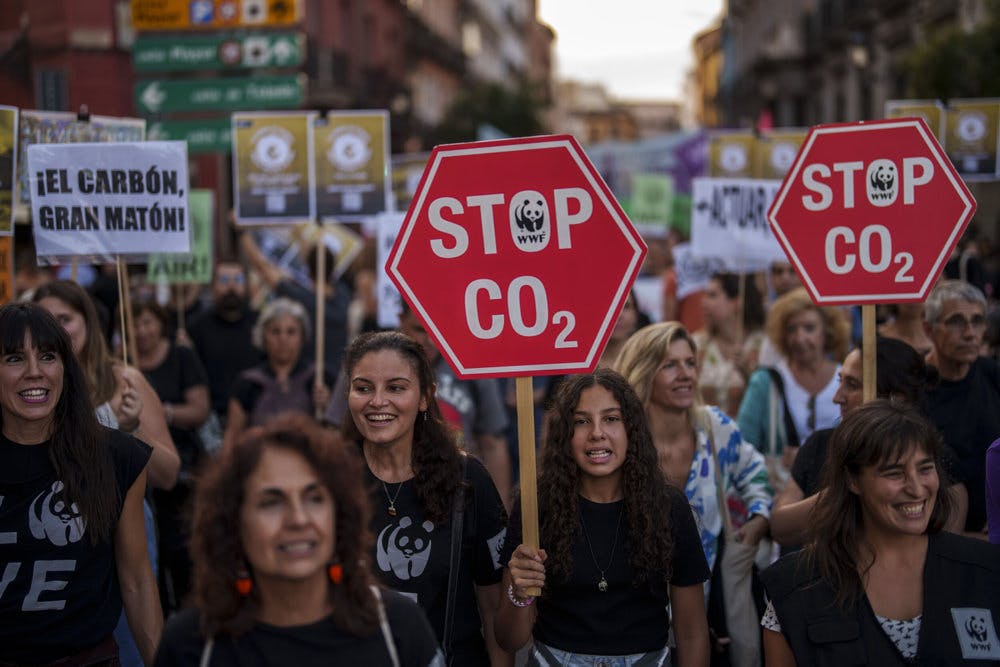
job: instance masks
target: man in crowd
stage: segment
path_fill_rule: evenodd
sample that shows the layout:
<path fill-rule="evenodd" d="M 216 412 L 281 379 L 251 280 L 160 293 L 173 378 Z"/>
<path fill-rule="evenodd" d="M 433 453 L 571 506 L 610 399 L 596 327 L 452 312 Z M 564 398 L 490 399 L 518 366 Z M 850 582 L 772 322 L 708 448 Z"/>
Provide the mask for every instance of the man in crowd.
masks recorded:
<path fill-rule="evenodd" d="M 985 493 L 985 456 L 990 443 L 1000 436 L 1000 367 L 995 361 L 980 355 L 985 328 L 985 297 L 979 289 L 968 283 L 956 280 L 942 280 L 932 291 L 924 307 L 925 328 L 933 346 L 926 361 L 937 368 L 940 378 L 939 384 L 928 393 L 929 414 L 955 456 L 952 472 L 956 482 L 964 485 L 968 493 L 968 511 L 965 524 L 965 531 L 982 534 L 986 520 Z"/>
<path fill-rule="evenodd" d="M 251 344 L 251 332 L 258 316 L 249 306 L 247 275 L 242 265 L 232 260 L 223 260 L 216 263 L 211 288 L 211 306 L 189 323 L 187 333 L 194 348 L 202 361 L 208 376 L 212 412 L 223 426 L 225 422 L 230 389 L 240 372 L 261 363 L 263 357 L 262 352 Z"/>

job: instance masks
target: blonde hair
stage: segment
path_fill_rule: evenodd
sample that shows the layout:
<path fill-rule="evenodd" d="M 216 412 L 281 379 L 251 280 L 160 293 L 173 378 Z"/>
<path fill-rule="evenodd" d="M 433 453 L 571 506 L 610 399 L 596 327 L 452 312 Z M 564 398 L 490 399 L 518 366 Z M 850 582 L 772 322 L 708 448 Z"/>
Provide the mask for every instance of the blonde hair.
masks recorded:
<path fill-rule="evenodd" d="M 650 406 L 653 380 L 671 345 L 677 341 L 687 341 L 697 360 L 697 345 L 692 336 L 680 322 L 671 321 L 650 324 L 637 331 L 627 339 L 612 367 L 623 376 L 634 389 L 642 402 L 648 416 Z M 699 389 L 696 385 L 694 393 L 694 401 L 688 412 L 689 424 L 696 425 L 702 421 L 703 407 Z"/>
<path fill-rule="evenodd" d="M 792 317 L 808 310 L 814 310 L 819 313 L 823 322 L 824 334 L 824 352 L 837 360 L 843 359 L 849 349 L 851 328 L 846 315 L 839 307 L 818 307 L 810 298 L 805 288 L 799 287 L 788 292 L 777 299 L 768 312 L 765 327 L 767 335 L 783 357 L 787 357 L 789 353 L 785 333 L 788 322 Z"/>

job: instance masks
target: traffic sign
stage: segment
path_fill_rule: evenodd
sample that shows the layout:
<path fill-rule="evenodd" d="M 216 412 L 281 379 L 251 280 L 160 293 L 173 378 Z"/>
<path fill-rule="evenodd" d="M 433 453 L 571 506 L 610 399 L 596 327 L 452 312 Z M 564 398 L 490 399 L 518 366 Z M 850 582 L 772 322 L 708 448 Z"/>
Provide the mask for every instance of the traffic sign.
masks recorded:
<path fill-rule="evenodd" d="M 134 90 L 134 100 L 139 113 L 150 114 L 175 111 L 261 109 L 297 108 L 303 103 L 305 87 L 305 75 L 294 75 L 262 77 L 196 79 L 178 80 L 148 80 L 137 83 Z"/>
<path fill-rule="evenodd" d="M 610 191 L 573 137 L 561 135 L 438 146 L 432 153 L 387 264 L 387 272 L 460 378 L 522 376 L 590 372 L 596 365 L 644 257 L 647 248 Z"/>
<path fill-rule="evenodd" d="M 303 17 L 302 0 L 131 0 L 132 26 L 137 31 L 175 30 L 190 29 L 213 29 L 237 27 L 287 26 L 300 22 Z"/>
<path fill-rule="evenodd" d="M 772 229 L 816 304 L 863 304 L 922 301 L 942 270 L 947 259 L 976 209 L 976 202 L 922 118 L 906 118 L 848 124 L 819 125 L 811 129 L 767 215 Z"/>
<path fill-rule="evenodd" d="M 188 155 L 213 152 L 230 152 L 232 147 L 231 138 L 231 120 L 229 116 L 221 118 L 175 121 L 158 121 L 149 123 L 147 129 L 147 139 L 160 141 L 179 140 L 188 142 Z"/>
<path fill-rule="evenodd" d="M 302 65 L 305 56 L 304 35 L 299 33 L 236 34 L 219 33 L 215 34 L 190 34 L 166 37 L 160 36 L 141 36 L 137 38 L 133 48 L 133 69 L 139 72 L 172 71 L 208 69 L 283 67 L 293 68 Z"/>

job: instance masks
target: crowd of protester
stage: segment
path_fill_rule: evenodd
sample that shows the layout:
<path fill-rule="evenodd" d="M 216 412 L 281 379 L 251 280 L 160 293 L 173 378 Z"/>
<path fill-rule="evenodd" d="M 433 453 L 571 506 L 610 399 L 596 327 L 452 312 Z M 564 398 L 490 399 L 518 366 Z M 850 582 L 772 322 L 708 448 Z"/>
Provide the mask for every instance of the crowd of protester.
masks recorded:
<path fill-rule="evenodd" d="M 517 445 L 511 386 L 501 379 L 460 380 L 405 305 L 396 330 L 378 330 L 368 273 L 335 274 L 332 255 L 319 285 L 325 300 L 321 355 L 316 355 L 316 289 L 296 283 L 243 232 L 240 254 L 217 260 L 211 285 L 178 307 L 153 285 L 134 285 L 134 346 L 124 362 L 116 301 L 99 278 L 88 288 L 35 271 L 20 300 L 0 310 L 0 665 L 141 665 L 383 664 L 388 665 L 569 665 L 956 664 L 968 659 L 1000 660 L 1000 546 L 1000 491 L 1000 365 L 988 343 L 989 303 L 980 288 L 962 279 L 941 279 L 924 304 L 885 308 L 876 345 L 878 399 L 863 405 L 860 338 L 846 309 L 816 307 L 787 265 L 777 263 L 765 277 L 716 273 L 696 299 L 677 304 L 666 294 L 666 321 L 652 321 L 631 293 L 595 373 L 537 379 L 539 545 L 524 544 L 515 466 Z"/>

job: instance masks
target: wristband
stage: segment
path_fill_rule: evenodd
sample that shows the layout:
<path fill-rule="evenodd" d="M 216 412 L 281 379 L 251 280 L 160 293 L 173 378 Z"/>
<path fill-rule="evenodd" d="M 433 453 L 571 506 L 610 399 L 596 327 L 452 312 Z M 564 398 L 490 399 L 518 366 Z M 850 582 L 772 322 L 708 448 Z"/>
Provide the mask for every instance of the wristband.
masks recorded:
<path fill-rule="evenodd" d="M 534 603 L 535 599 L 534 595 L 522 600 L 517 597 L 514 592 L 513 584 L 511 583 L 508 587 L 507 594 L 512 604 L 517 607 L 522 608 L 529 606 Z"/>

